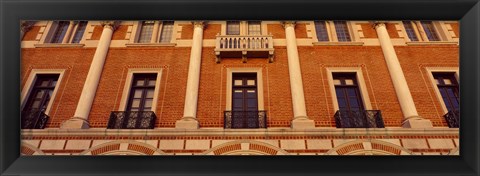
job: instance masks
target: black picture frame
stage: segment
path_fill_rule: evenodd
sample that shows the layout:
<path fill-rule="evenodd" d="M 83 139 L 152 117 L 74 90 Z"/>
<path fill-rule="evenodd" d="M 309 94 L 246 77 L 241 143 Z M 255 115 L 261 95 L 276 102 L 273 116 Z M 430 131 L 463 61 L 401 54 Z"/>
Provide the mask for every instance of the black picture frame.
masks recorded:
<path fill-rule="evenodd" d="M 326 0 L 209 0 L 169 0 L 157 1 L 147 0 L 137 1 L 131 0 L 99 1 L 87 0 L 83 1 L 77 0 L 1 0 L 0 5 L 0 52 L 1 56 L 0 65 L 0 175 L 7 175 L 261 175 L 420 175 L 480 175 L 479 157 L 479 126 L 480 44 L 480 4 L 478 0 Z M 20 156 L 20 123 L 19 119 L 20 89 L 20 20 L 52 20 L 56 19 L 81 20 L 141 20 L 145 19 L 204 20 L 242 19 L 257 20 L 309 20 L 318 18 L 344 20 L 395 20 L 404 19 L 421 20 L 460 20 L 461 35 L 460 46 L 460 87 L 461 101 L 460 156 L 402 156 L 390 157 L 385 156 L 365 157 L 335 156 L 250 156 L 246 157 L 234 156 L 211 157 L 207 156 L 151 156 L 147 157 L 123 156 Z"/>

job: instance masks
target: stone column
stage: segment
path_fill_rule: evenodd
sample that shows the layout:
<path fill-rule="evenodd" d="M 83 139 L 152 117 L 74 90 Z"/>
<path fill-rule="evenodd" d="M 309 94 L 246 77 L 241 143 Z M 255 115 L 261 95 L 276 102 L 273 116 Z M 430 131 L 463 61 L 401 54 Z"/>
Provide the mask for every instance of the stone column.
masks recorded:
<path fill-rule="evenodd" d="M 63 44 L 68 43 L 69 43 L 71 34 L 72 34 L 75 24 L 76 26 L 77 21 L 71 21 L 70 20 L 69 25 L 66 32 L 64 37 L 62 41 Z"/>
<path fill-rule="evenodd" d="M 404 118 L 402 125 L 405 128 L 424 128 L 433 127 L 430 120 L 424 119 L 419 116 L 416 109 L 415 105 L 400 64 L 389 36 L 384 22 L 375 22 L 375 27 L 385 59 L 397 97 L 399 101 Z"/>
<path fill-rule="evenodd" d="M 89 128 L 88 118 L 95 95 L 97 88 L 101 75 L 110 44 L 113 32 L 119 23 L 112 21 L 106 21 L 101 23 L 104 27 L 100 38 L 92 61 L 90 67 L 86 80 L 84 84 L 83 88 L 74 116 L 70 119 L 62 123 L 60 128 L 75 129 L 82 129 Z"/>
<path fill-rule="evenodd" d="M 315 128 L 314 121 L 309 119 L 306 113 L 306 109 L 304 97 L 302 77 L 301 72 L 295 34 L 295 22 L 291 21 L 288 21 L 283 23 L 285 29 L 287 49 L 288 62 L 291 91 L 293 108 L 294 118 L 293 118 L 291 127 L 295 129 Z"/>
<path fill-rule="evenodd" d="M 190 60 L 188 74 L 186 91 L 184 111 L 183 119 L 176 121 L 176 128 L 189 129 L 195 129 L 199 128 L 199 124 L 196 118 L 197 105 L 200 74 L 201 62 L 202 47 L 203 35 L 203 30 L 206 22 L 200 21 L 193 21 L 194 28 L 191 52 L 190 56 Z"/>

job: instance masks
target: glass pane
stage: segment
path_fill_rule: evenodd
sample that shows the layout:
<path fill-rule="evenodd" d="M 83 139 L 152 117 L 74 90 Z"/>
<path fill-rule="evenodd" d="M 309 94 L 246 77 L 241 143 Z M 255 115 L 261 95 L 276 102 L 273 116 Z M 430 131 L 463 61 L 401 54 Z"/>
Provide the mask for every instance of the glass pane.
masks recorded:
<path fill-rule="evenodd" d="M 254 90 L 247 90 L 247 98 L 256 98 L 256 91 Z"/>
<path fill-rule="evenodd" d="M 243 107 L 243 99 L 234 99 L 233 103 L 233 107 Z"/>
<path fill-rule="evenodd" d="M 339 98 L 339 100 L 337 97 L 337 99 L 339 107 L 346 107 L 346 103 L 344 99 L 343 98 Z"/>
<path fill-rule="evenodd" d="M 45 91 L 41 90 L 39 91 L 38 91 L 36 96 L 34 97 L 37 98 L 42 98 L 44 94 L 44 92 Z"/>
<path fill-rule="evenodd" d="M 341 81 L 338 79 L 334 79 L 333 81 L 334 85 L 341 85 Z"/>
<path fill-rule="evenodd" d="M 346 25 L 346 21 L 334 21 L 335 28 L 337 35 L 338 41 L 341 42 L 346 42 L 351 41 L 347 24 Z"/>
<path fill-rule="evenodd" d="M 145 21 L 142 23 L 141 30 L 139 36 L 138 42 L 141 43 L 149 43 L 151 40 L 153 29 L 154 21 Z"/>
<path fill-rule="evenodd" d="M 132 106 L 130 107 L 134 108 L 138 108 L 140 105 L 140 99 L 134 99 L 132 102 Z"/>
<path fill-rule="evenodd" d="M 137 80 L 136 85 L 139 86 L 143 86 L 145 82 L 144 80 Z"/>
<path fill-rule="evenodd" d="M 55 87 L 57 83 L 57 81 L 52 81 L 51 86 Z"/>
<path fill-rule="evenodd" d="M 48 86 L 49 82 L 48 80 L 44 80 L 46 81 L 42 81 L 40 85 L 40 86 L 44 87 L 42 86 Z"/>
<path fill-rule="evenodd" d="M 154 90 L 153 89 L 149 89 L 148 91 L 147 89 L 147 94 L 146 98 L 153 98 L 154 96 Z"/>
<path fill-rule="evenodd" d="M 247 85 L 252 86 L 256 85 L 255 84 L 255 80 L 247 80 Z"/>
<path fill-rule="evenodd" d="M 451 99 L 452 98 L 456 97 L 454 93 L 453 89 L 450 88 L 446 90 L 448 90 L 448 95 Z"/>
<path fill-rule="evenodd" d="M 145 106 L 144 104 L 145 110 L 150 110 L 150 109 L 152 106 L 153 99 L 147 99 L 145 102 Z"/>
<path fill-rule="evenodd" d="M 443 79 L 445 85 L 451 85 L 452 83 L 453 82 L 449 79 Z"/>
<path fill-rule="evenodd" d="M 354 83 L 353 79 L 345 79 L 345 84 L 348 85 L 354 85 Z"/>
<path fill-rule="evenodd" d="M 135 90 L 134 94 L 134 98 L 141 98 L 143 91 L 141 90 Z"/>
<path fill-rule="evenodd" d="M 166 21 L 162 23 L 162 28 L 160 36 L 160 43 L 169 43 L 171 40 L 173 32 L 173 21 Z"/>
<path fill-rule="evenodd" d="M 359 103 L 357 98 L 355 97 L 353 98 L 351 98 L 349 99 L 350 107 L 355 108 L 359 107 Z"/>
<path fill-rule="evenodd" d="M 149 80 L 148 85 L 151 86 L 155 86 L 156 80 Z"/>
<path fill-rule="evenodd" d="M 241 80 L 234 80 L 234 84 L 235 86 L 239 86 L 243 85 L 243 81 Z"/>
<path fill-rule="evenodd" d="M 240 22 L 238 21 L 227 21 L 227 32 L 226 30 L 227 35 L 239 35 L 240 33 Z"/>
<path fill-rule="evenodd" d="M 247 102 L 247 107 L 257 107 L 257 100 L 255 99 L 248 99 Z"/>
<path fill-rule="evenodd" d="M 326 27 L 326 25 L 325 21 L 315 21 L 315 27 L 318 41 L 329 41 L 328 34 Z"/>
<path fill-rule="evenodd" d="M 343 98 L 345 96 L 344 93 L 343 89 L 339 88 L 336 89 L 336 94 L 337 98 Z"/>
<path fill-rule="evenodd" d="M 405 28 L 406 32 L 408 36 L 411 41 L 418 41 L 417 35 L 416 34 L 413 28 L 411 21 L 403 21 L 403 24 Z"/>
<path fill-rule="evenodd" d="M 261 35 L 261 23 L 258 21 L 251 21 L 249 22 L 248 23 L 248 34 L 251 35 Z"/>
<path fill-rule="evenodd" d="M 51 43 L 62 43 L 66 33 L 69 25 L 71 23 L 68 21 L 60 21 L 57 23 L 57 27 L 54 34 L 51 39 Z"/>
<path fill-rule="evenodd" d="M 432 22 L 430 21 L 423 21 L 421 22 L 423 29 L 424 27 L 425 34 L 426 34 L 429 41 L 438 41 L 440 40 L 438 36 L 437 35 L 435 28 Z"/>
<path fill-rule="evenodd" d="M 349 88 L 348 90 L 347 88 L 348 96 L 352 97 L 356 97 L 357 95 L 356 89 L 354 88 Z"/>
<path fill-rule="evenodd" d="M 38 109 L 40 106 L 40 100 L 35 100 L 37 101 L 34 101 L 32 105 L 32 109 Z"/>

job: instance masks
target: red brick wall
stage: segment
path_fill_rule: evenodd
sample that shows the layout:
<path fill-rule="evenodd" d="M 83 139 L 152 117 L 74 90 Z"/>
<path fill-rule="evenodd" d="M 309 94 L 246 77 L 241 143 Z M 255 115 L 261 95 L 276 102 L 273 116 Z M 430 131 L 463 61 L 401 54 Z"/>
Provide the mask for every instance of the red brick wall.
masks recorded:
<path fill-rule="evenodd" d="M 32 41 L 36 40 L 37 35 L 41 27 L 42 26 L 32 26 L 30 30 L 27 31 L 24 35 L 22 40 L 25 41 Z"/>
<path fill-rule="evenodd" d="M 53 128 L 58 128 L 61 122 L 70 118 L 73 116 L 83 87 L 95 50 L 94 48 L 38 48 L 34 49 L 22 49 L 21 57 L 21 87 L 23 87 L 32 69 L 66 69 L 55 98 L 52 105 L 49 113 L 50 119 L 46 127 Z"/>
<path fill-rule="evenodd" d="M 221 33 L 221 24 L 208 24 L 204 30 L 203 37 L 205 39 L 216 39 L 216 35 Z"/>
<path fill-rule="evenodd" d="M 285 31 L 282 25 L 280 24 L 267 24 L 267 30 L 269 34 L 272 34 L 274 39 L 278 39 L 285 38 Z"/>
<path fill-rule="evenodd" d="M 297 23 L 295 26 L 295 34 L 296 38 L 308 38 L 307 35 L 306 23 Z"/>
<path fill-rule="evenodd" d="M 451 26 L 453 31 L 458 38 L 460 36 L 459 31 L 459 23 L 449 23 Z"/>
<path fill-rule="evenodd" d="M 111 111 L 117 111 L 121 100 L 126 79 L 129 68 L 163 68 L 158 97 L 156 112 L 157 119 L 156 124 L 157 127 L 174 127 L 176 120 L 183 118 L 183 112 L 185 92 L 190 52 L 190 48 L 184 47 L 140 47 L 136 48 L 110 48 L 109 52 L 107 56 L 101 78 L 89 117 L 91 127 L 105 127 L 107 123 Z"/>
<path fill-rule="evenodd" d="M 372 26 L 372 24 L 368 23 L 362 23 L 361 26 L 363 32 L 364 38 L 378 38 L 377 35 L 376 31 L 375 30 Z"/>
<path fill-rule="evenodd" d="M 112 36 L 112 40 L 123 40 L 125 39 L 128 28 L 128 25 L 120 25 L 120 27 L 119 25 L 115 31 L 114 31 Z M 101 32 L 100 33 L 101 35 Z M 92 37 L 93 39 L 93 36 Z"/>
<path fill-rule="evenodd" d="M 391 23 L 386 23 L 386 28 L 388 33 L 391 39 L 392 38 L 400 38 L 398 34 L 398 32 L 395 26 L 395 24 Z"/>
<path fill-rule="evenodd" d="M 91 38 L 91 40 L 99 40 L 101 35 L 103 31 L 103 27 L 100 25 L 95 25 L 94 28 Z"/>
<path fill-rule="evenodd" d="M 178 25 L 183 27 L 182 28 L 181 39 L 192 39 L 193 37 L 193 25 L 191 24 L 182 24 Z"/>
<path fill-rule="evenodd" d="M 459 50 L 457 45 L 449 45 L 445 46 L 400 46 L 394 47 L 403 70 L 419 115 L 432 121 L 434 126 L 447 126 L 447 125 L 443 117 L 444 113 L 440 105 L 440 101 L 434 91 L 434 89 L 428 77 L 429 76 L 425 69 L 427 67 L 459 67 Z"/>

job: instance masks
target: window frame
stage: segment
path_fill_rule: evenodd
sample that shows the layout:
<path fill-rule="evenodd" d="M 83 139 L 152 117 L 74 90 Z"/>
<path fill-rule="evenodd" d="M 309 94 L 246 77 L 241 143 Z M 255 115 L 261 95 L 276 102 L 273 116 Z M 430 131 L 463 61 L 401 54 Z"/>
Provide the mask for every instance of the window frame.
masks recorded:
<path fill-rule="evenodd" d="M 337 99 L 335 87 L 333 79 L 333 73 L 355 73 L 359 91 L 362 99 L 363 106 L 365 110 L 373 110 L 372 107 L 366 84 L 363 75 L 362 68 L 360 67 L 326 67 L 328 83 L 330 89 L 330 93 L 332 97 L 333 108 L 334 112 L 338 111 L 339 110 L 338 99 Z"/>
<path fill-rule="evenodd" d="M 314 45 L 315 43 L 320 44 L 327 44 L 329 43 L 341 45 L 343 44 L 346 45 L 363 45 L 363 41 L 360 41 L 360 36 L 356 33 L 355 32 L 359 30 L 357 29 L 356 25 L 352 21 L 342 20 L 334 20 L 337 21 L 345 21 L 348 32 L 350 37 L 350 41 L 339 41 L 338 38 L 335 25 L 334 26 L 334 21 L 330 20 L 315 20 L 310 22 L 312 38 Z M 320 41 L 319 42 L 317 33 L 316 24 L 317 21 L 324 21 L 325 23 L 326 30 L 328 34 L 328 41 Z"/>
<path fill-rule="evenodd" d="M 173 43 L 175 43 L 176 39 L 175 37 L 176 33 L 177 25 L 176 21 L 170 20 L 166 20 L 168 21 L 152 21 L 154 22 L 152 30 L 152 35 L 149 42 L 142 43 L 138 42 L 140 37 L 140 34 L 142 29 L 142 25 L 144 21 L 135 21 L 133 24 L 131 35 L 131 36 L 133 36 L 128 39 L 130 41 L 126 44 L 129 45 L 134 45 L 132 46 L 139 45 L 156 45 L 154 44 L 161 45 L 169 45 Z M 163 24 L 165 22 L 172 22 L 172 30 L 169 42 L 160 42 L 161 36 L 162 36 Z M 153 20 L 148 20 L 151 21 Z"/>
<path fill-rule="evenodd" d="M 264 94 L 263 83 L 262 68 L 227 68 L 226 93 L 226 102 L 225 111 L 230 111 L 233 109 L 232 106 L 232 99 L 233 79 L 233 74 L 236 73 L 256 73 L 257 77 L 257 97 L 258 101 L 257 103 L 258 107 L 258 111 L 263 111 L 265 110 L 264 101 Z"/>
<path fill-rule="evenodd" d="M 442 116 L 447 113 L 448 113 L 448 110 L 443 100 L 443 98 L 440 92 L 433 76 L 434 73 L 454 73 L 454 76 L 458 84 L 459 93 L 460 95 L 460 85 L 461 85 L 459 77 L 459 69 L 455 67 L 428 67 L 424 68 L 426 69 L 430 83 L 434 90 L 436 96 L 435 96 L 437 100 L 440 104 L 443 112 Z"/>
<path fill-rule="evenodd" d="M 127 111 L 130 95 L 132 91 L 131 91 L 133 80 L 134 74 L 149 74 L 156 73 L 157 75 L 155 87 L 154 92 L 154 96 L 152 104 L 151 111 L 153 111 L 156 115 L 157 103 L 159 96 L 161 78 L 163 69 L 161 68 L 130 68 L 127 73 L 121 98 L 118 109 L 118 111 Z"/>
<path fill-rule="evenodd" d="M 21 105 L 20 109 L 22 110 L 24 109 L 29 97 L 30 96 L 35 83 L 37 79 L 37 75 L 44 74 L 59 74 L 59 76 L 55 87 L 52 93 L 52 95 L 46 109 L 44 113 L 47 115 L 49 115 L 54 101 L 56 97 L 60 86 L 62 85 L 63 77 L 65 73 L 65 69 L 32 69 L 23 87 L 21 94 Z"/>

